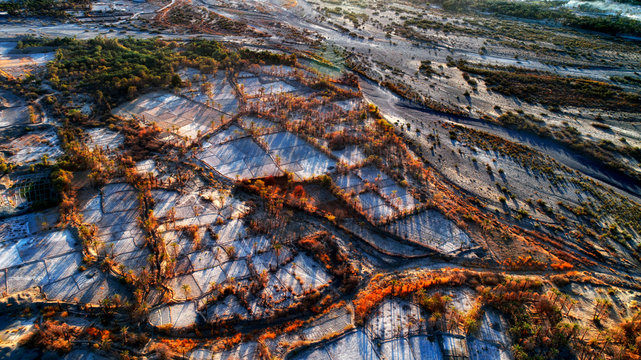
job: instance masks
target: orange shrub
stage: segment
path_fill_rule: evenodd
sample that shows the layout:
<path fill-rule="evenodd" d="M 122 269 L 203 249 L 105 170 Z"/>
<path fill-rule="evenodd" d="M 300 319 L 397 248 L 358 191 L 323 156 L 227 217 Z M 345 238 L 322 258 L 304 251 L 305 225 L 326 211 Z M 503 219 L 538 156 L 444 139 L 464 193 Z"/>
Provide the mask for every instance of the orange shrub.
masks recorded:
<path fill-rule="evenodd" d="M 271 331 L 266 331 L 266 332 L 262 334 L 259 338 L 259 341 L 270 340 L 272 340 L 276 338 L 276 333 Z"/>
<path fill-rule="evenodd" d="M 60 353 L 66 353 L 70 351 L 73 343 L 76 339 L 80 332 L 80 330 L 76 327 L 72 327 L 65 323 L 60 323 L 57 321 L 51 321 L 47 320 L 40 325 L 36 324 L 34 326 L 36 330 L 27 341 L 31 344 L 36 347 L 44 349 L 48 351 L 54 351 Z"/>
<path fill-rule="evenodd" d="M 165 344 L 171 349 L 176 352 L 183 354 L 187 353 L 194 349 L 198 344 L 197 340 L 191 339 L 186 338 L 184 339 L 161 339 L 161 343 Z"/>
<path fill-rule="evenodd" d="M 559 262 L 556 262 L 551 264 L 552 269 L 560 271 L 565 270 L 569 270 L 574 268 L 575 267 L 571 264 L 567 262 L 563 261 Z"/>
<path fill-rule="evenodd" d="M 412 275 L 399 279 L 390 277 L 384 278 L 380 275 L 374 276 L 368 285 L 358 293 L 353 302 L 357 319 L 363 319 L 368 315 L 370 311 L 387 297 L 391 296 L 398 297 L 406 297 L 411 295 L 422 289 L 447 285 L 452 286 L 456 286 L 464 284 L 471 275 L 478 275 L 475 273 L 461 269 L 444 269 L 439 271 L 431 271 Z"/>
<path fill-rule="evenodd" d="M 304 323 L 302 320 L 294 320 L 284 328 L 284 332 L 291 332 L 296 330 L 301 327 Z"/>

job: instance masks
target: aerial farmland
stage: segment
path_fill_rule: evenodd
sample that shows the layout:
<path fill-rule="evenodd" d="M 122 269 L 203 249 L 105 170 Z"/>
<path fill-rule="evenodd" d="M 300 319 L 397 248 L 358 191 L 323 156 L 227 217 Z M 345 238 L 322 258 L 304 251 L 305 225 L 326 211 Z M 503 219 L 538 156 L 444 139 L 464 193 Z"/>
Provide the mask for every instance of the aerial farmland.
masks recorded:
<path fill-rule="evenodd" d="M 0 359 L 327 359 L 439 359 L 638 359 L 641 355 L 641 113 L 641 5 L 637 1 L 379 0 L 171 0 L 17 0 L 0 2 Z"/>

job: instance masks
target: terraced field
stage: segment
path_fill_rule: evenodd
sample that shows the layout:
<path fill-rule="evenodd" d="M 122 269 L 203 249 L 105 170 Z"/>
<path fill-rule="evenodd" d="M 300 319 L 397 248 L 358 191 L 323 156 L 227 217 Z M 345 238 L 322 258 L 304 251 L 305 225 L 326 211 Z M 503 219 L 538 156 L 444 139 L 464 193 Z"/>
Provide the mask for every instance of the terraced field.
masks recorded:
<path fill-rule="evenodd" d="M 422 3 L 414 1 L 115 1 L 0 1 L 0 250 L 0 359 L 299 359 L 638 359 L 641 324 L 641 228 L 638 102 L 638 40 L 635 4 L 616 5 L 624 13 L 610 14 L 599 4 L 572 5 L 500 1 Z"/>

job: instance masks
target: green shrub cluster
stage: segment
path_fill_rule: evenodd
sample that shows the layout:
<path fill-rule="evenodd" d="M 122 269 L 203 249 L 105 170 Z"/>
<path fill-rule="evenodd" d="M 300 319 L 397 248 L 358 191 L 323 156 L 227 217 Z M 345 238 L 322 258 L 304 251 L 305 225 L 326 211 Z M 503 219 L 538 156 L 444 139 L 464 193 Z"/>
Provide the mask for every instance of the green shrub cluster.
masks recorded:
<path fill-rule="evenodd" d="M 514 67 L 482 67 L 460 62 L 457 65 L 461 71 L 472 74 L 481 75 L 484 79 L 488 88 L 508 96 L 515 96 L 520 99 L 528 102 L 554 106 L 571 106 L 597 108 L 614 111 L 620 111 L 641 112 L 641 96 L 634 93 L 623 91 L 620 87 L 603 82 L 590 79 L 560 76 L 549 72 L 537 71 Z"/>
<path fill-rule="evenodd" d="M 84 10 L 88 9 L 91 2 L 90 0 L 18 0 L 16 1 L 0 2 L 0 11 L 5 11 L 12 16 L 43 16 L 62 17 L 66 16 L 66 11 L 71 10 Z"/>

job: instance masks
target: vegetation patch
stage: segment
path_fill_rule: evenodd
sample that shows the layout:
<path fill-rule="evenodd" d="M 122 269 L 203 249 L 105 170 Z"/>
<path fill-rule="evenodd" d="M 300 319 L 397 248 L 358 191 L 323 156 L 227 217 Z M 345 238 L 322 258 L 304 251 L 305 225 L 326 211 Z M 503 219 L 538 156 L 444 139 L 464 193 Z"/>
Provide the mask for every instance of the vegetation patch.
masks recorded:
<path fill-rule="evenodd" d="M 7 1 L 0 3 L 0 11 L 6 11 L 12 16 L 39 16 L 62 17 L 67 17 L 67 11 L 82 10 L 87 10 L 92 1 L 88 0 L 17 0 L 15 1 Z"/>
<path fill-rule="evenodd" d="M 141 93 L 151 89 L 177 87 L 182 85 L 181 78 L 174 72 L 179 62 L 178 54 L 172 49 L 172 45 L 161 40 L 117 39 L 96 38 L 86 41 L 74 41 L 68 46 L 60 50 L 56 59 L 48 65 L 49 71 L 49 79 L 55 87 L 67 93 L 85 92 L 94 96 L 98 105 L 106 109 L 110 109 L 119 103 L 127 99 L 132 99 Z"/>
<path fill-rule="evenodd" d="M 637 94 L 623 91 L 620 87 L 599 81 L 582 78 L 565 77 L 542 71 L 534 71 L 516 67 L 482 67 L 462 62 L 458 62 L 458 67 L 461 71 L 482 76 L 489 89 L 508 96 L 514 96 L 522 100 L 532 103 L 538 103 L 551 106 L 570 106 L 596 108 L 613 111 L 641 112 L 641 96 Z"/>

